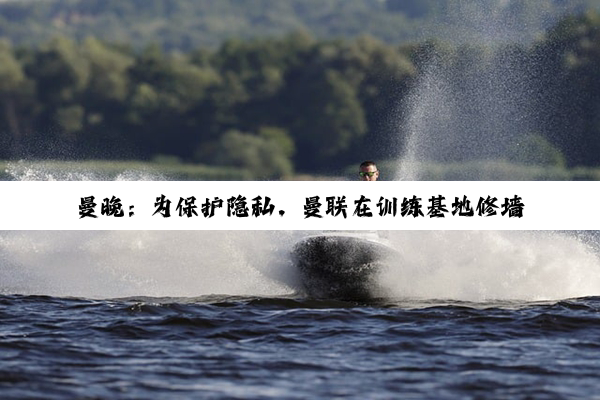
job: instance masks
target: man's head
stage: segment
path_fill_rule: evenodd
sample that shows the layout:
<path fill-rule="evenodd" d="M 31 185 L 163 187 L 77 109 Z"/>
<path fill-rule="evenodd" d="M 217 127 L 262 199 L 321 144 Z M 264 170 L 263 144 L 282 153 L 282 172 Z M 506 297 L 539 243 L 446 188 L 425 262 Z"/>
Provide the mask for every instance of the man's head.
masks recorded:
<path fill-rule="evenodd" d="M 366 181 L 376 181 L 379 176 L 379 172 L 376 165 L 373 161 L 366 161 L 360 164 L 359 171 L 359 175 L 361 180 Z"/>

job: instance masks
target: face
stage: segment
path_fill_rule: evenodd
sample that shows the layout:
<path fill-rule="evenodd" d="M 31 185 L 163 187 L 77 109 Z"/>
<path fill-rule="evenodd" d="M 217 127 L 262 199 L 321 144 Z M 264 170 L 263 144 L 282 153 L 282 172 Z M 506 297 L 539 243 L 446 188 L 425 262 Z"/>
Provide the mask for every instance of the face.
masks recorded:
<path fill-rule="evenodd" d="M 370 165 L 368 166 L 359 168 L 361 173 L 367 173 L 362 176 L 361 174 L 360 179 L 363 181 L 375 181 L 379 178 L 379 173 L 376 166 L 374 165 Z M 368 175 L 373 175 L 371 176 Z"/>

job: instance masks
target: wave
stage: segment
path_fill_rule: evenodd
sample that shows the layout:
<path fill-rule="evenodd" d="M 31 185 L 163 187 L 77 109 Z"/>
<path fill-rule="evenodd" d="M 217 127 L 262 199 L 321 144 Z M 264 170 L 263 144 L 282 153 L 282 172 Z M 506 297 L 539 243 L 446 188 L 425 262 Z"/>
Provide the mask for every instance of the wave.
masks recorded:
<path fill-rule="evenodd" d="M 93 161 L 88 162 L 48 161 L 36 161 L 20 160 L 8 162 L 4 171 L 7 180 L 14 181 L 153 181 L 168 180 L 165 175 L 148 167 L 143 167 L 136 165 L 135 169 L 115 168 L 113 171 L 105 166 L 105 170 L 99 169 L 97 164 Z"/>
<path fill-rule="evenodd" d="M 293 243 L 308 232 L 293 231 L 16 231 L 0 233 L 0 293 L 11 294 L 112 298 L 140 296 L 159 297 L 195 297 L 215 294 L 234 296 L 302 296 L 298 276 L 289 255 Z M 381 296 L 390 298 L 447 299 L 470 301 L 508 300 L 556 300 L 600 294 L 600 262 L 597 251 L 597 235 L 591 232 L 501 231 L 392 231 L 389 239 L 400 255 L 384 270 L 379 278 L 383 291 Z"/>

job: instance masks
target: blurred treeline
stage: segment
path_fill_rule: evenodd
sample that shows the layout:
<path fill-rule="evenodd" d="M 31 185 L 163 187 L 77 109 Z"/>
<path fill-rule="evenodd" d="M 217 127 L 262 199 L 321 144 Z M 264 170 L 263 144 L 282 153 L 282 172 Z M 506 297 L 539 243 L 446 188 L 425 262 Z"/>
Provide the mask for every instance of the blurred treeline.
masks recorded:
<path fill-rule="evenodd" d="M 12 44 L 8 39 L 0 41 L 0 159 L 20 158 L 105 159 L 170 159 L 248 169 L 257 178 L 285 177 L 293 172 L 332 172 L 367 157 L 377 159 L 397 158 L 406 141 L 406 131 L 401 129 L 408 92 L 432 57 L 444 54 L 443 62 L 459 76 L 466 62 L 473 63 L 473 54 L 484 54 L 486 49 L 473 45 L 440 44 L 432 41 L 395 45 L 367 36 L 350 39 L 317 39 L 302 30 L 285 36 L 255 39 L 229 39 L 216 47 L 198 47 L 185 52 L 168 52 L 156 44 L 139 49 L 131 45 L 106 42 L 90 37 L 78 41 L 60 36 L 35 45 Z M 558 165 L 600 166 L 600 16 L 593 12 L 562 20 L 535 44 L 505 45 L 507 69 L 527 70 L 543 90 L 531 97 L 531 110 L 540 110 L 540 130 L 523 144 L 525 148 L 508 155 L 513 161 Z M 73 6 L 112 4 L 115 8 L 139 2 L 72 1 Z M 187 2 L 140 1 L 140 10 L 151 10 L 161 4 L 187 4 Z M 212 2 L 231 7 L 232 2 Z"/>
<path fill-rule="evenodd" d="M 37 48 L 14 48 L 5 42 L 0 44 L 0 111 L 1 137 L 0 158 L 21 157 L 137 158 L 146 159 L 165 155 L 199 163 L 242 167 L 276 176 L 289 174 L 294 166 L 299 170 L 316 171 L 347 164 L 382 142 L 376 136 L 387 137 L 378 125 L 393 111 L 415 71 L 408 54 L 369 38 L 346 41 L 316 41 L 303 34 L 292 34 L 284 38 L 249 41 L 229 40 L 215 51 L 201 49 L 182 55 L 166 55 L 157 47 L 151 46 L 138 53 L 125 48 L 111 46 L 90 38 L 78 44 L 67 38 L 54 39 Z"/>
<path fill-rule="evenodd" d="M 243 39 L 282 35 L 293 31 L 304 30 L 319 38 L 344 37 L 349 38 L 367 34 L 391 44 L 423 40 L 422 33 L 426 31 L 428 36 L 449 37 L 459 33 L 463 38 L 477 34 L 491 23 L 485 17 L 492 17 L 502 25 L 510 24 L 511 39 L 530 39 L 551 26 L 563 13 L 579 13 L 587 9 L 600 7 L 599 0 L 342 0 L 5 0 L 0 5 L 0 35 L 11 39 L 14 44 L 34 44 L 60 34 L 80 41 L 90 35 L 104 41 L 126 43 L 140 48 L 151 42 L 158 43 L 167 51 L 175 49 L 187 52 L 201 46 L 217 47 L 226 39 L 234 37 Z"/>

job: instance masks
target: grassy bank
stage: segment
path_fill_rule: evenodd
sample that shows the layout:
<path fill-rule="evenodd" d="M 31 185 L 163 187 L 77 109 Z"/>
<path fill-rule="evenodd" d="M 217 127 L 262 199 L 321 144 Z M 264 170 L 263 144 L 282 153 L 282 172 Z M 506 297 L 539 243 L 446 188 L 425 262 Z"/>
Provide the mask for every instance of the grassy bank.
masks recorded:
<path fill-rule="evenodd" d="M 233 168 L 173 163 L 168 163 L 133 161 L 115 161 L 90 160 L 86 161 L 0 161 L 0 180 L 134 180 L 250 180 L 254 177 L 249 171 Z"/>
<path fill-rule="evenodd" d="M 213 181 L 260 180 L 252 171 L 235 168 L 165 162 L 120 161 L 88 160 L 88 161 L 0 161 L 0 180 L 182 180 Z M 410 169 L 417 172 L 418 179 L 431 181 L 490 180 L 509 181 L 524 180 L 528 181 L 600 180 L 600 168 L 565 168 L 514 164 L 502 161 L 474 161 L 470 162 L 444 164 L 428 163 L 411 164 Z M 321 175 L 299 174 L 285 178 L 287 180 L 352 180 L 356 177 L 357 165 L 346 167 L 341 174 Z M 400 168 L 398 161 L 384 161 L 377 163 L 382 174 L 382 180 L 393 180 L 399 177 Z"/>
<path fill-rule="evenodd" d="M 410 165 L 401 165 L 397 160 L 378 162 L 378 166 L 385 180 L 393 180 L 408 176 L 418 180 L 431 181 L 516 181 L 550 181 L 583 180 L 595 181 L 600 179 L 600 168 L 588 168 L 584 167 L 568 168 L 550 166 L 517 164 L 504 161 L 473 161 L 457 163 L 414 163 Z M 346 173 L 355 173 L 356 166 L 347 167 Z"/>

